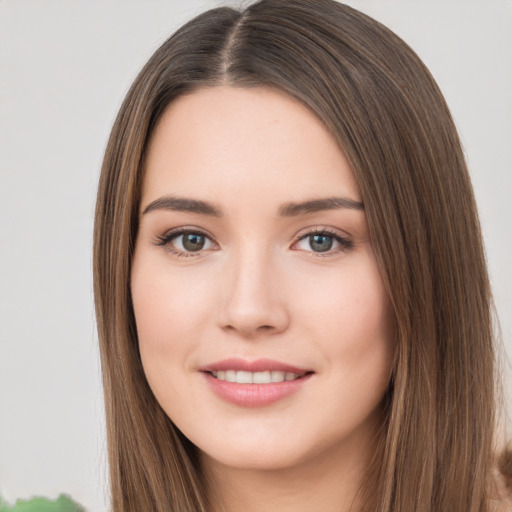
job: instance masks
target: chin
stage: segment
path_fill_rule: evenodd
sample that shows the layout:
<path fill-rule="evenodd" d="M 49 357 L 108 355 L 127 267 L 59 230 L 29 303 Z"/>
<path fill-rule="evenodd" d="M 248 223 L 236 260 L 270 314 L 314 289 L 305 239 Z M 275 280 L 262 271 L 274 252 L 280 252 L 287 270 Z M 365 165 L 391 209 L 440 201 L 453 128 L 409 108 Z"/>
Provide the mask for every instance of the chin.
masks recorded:
<path fill-rule="evenodd" d="M 308 443 L 307 436 L 301 435 L 282 434 L 274 436 L 269 436 L 268 431 L 259 436 L 254 433 L 249 433 L 238 439 L 231 435 L 227 435 L 218 443 L 211 443 L 212 437 L 203 444 L 196 444 L 199 448 L 202 457 L 213 465 L 219 465 L 240 470 L 273 471 L 288 470 L 305 466 L 309 463 L 319 464 L 325 457 L 329 458 L 330 454 L 339 453 L 348 453 L 342 441 L 337 447 L 330 436 L 315 436 L 313 442 Z M 352 451 L 351 441 L 347 439 L 349 451 Z"/>
<path fill-rule="evenodd" d="M 301 457 L 296 449 L 293 453 L 289 453 L 276 449 L 257 450 L 253 447 L 245 451 L 236 449 L 220 452 L 221 453 L 200 451 L 202 459 L 209 462 L 214 465 L 220 465 L 239 470 L 258 471 L 276 471 L 290 469 L 300 465 L 306 457 Z"/>

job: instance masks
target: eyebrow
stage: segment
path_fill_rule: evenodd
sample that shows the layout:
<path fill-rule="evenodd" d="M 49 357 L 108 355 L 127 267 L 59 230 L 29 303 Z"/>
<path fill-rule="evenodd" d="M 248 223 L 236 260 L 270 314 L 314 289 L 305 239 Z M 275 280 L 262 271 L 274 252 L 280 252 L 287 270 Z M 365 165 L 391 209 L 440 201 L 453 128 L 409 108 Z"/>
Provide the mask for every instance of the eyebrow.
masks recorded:
<path fill-rule="evenodd" d="M 314 199 L 301 202 L 289 202 L 282 205 L 279 209 L 279 215 L 283 217 L 291 217 L 319 212 L 327 210 L 341 209 L 364 210 L 363 203 L 349 198 L 341 197 L 327 197 L 329 198 Z M 186 212 L 218 217 L 222 217 L 222 210 L 218 207 L 211 203 L 206 201 L 179 197 L 165 196 L 155 200 L 145 207 L 142 213 L 143 215 L 155 210 L 166 210 Z"/>
<path fill-rule="evenodd" d="M 223 215 L 219 208 L 208 202 L 204 201 L 185 198 L 167 196 L 159 198 L 152 202 L 143 210 L 143 214 L 145 214 L 155 210 L 167 210 L 178 211 L 201 214 L 205 215 L 219 217 Z"/>
<path fill-rule="evenodd" d="M 289 217 L 314 213 L 321 211 L 339 209 L 343 208 L 357 210 L 364 210 L 364 206 L 363 203 L 349 198 L 341 197 L 328 197 L 330 198 L 315 199 L 302 202 L 292 202 L 282 205 L 279 210 L 280 216 Z"/>

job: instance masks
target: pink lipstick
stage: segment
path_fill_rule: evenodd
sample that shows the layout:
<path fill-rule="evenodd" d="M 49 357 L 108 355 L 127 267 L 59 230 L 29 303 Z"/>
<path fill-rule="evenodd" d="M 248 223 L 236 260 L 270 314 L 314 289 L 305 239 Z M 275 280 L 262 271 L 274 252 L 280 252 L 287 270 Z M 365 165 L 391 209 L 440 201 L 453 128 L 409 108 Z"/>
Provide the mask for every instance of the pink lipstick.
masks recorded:
<path fill-rule="evenodd" d="M 199 369 L 215 394 L 224 400 L 239 406 L 248 407 L 260 407 L 272 404 L 300 390 L 312 375 L 312 371 L 283 363 L 274 360 L 264 359 L 253 361 L 247 361 L 240 359 L 226 359 L 203 367 Z"/>

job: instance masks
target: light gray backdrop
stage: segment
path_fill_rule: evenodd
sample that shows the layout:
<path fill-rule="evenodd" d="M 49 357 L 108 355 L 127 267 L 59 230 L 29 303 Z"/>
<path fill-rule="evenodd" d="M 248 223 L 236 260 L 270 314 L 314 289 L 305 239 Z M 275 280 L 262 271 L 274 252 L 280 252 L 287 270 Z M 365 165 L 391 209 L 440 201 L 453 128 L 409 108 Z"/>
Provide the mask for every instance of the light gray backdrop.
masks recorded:
<path fill-rule="evenodd" d="M 142 64 L 175 28 L 205 8 L 221 5 L 218 1 L 101 0 L 0 0 L 0 491 L 8 500 L 40 494 L 55 498 L 59 492 L 69 493 L 92 512 L 106 510 L 106 485 L 104 423 L 92 296 L 91 263 L 92 221 L 96 183 L 107 136 L 120 102 Z M 512 149 L 512 1 L 430 1 L 354 0 L 351 4 L 384 22 L 400 35 L 419 53 L 436 77 L 450 104 L 465 146 L 480 208 L 495 294 L 507 350 L 512 354 Z"/>

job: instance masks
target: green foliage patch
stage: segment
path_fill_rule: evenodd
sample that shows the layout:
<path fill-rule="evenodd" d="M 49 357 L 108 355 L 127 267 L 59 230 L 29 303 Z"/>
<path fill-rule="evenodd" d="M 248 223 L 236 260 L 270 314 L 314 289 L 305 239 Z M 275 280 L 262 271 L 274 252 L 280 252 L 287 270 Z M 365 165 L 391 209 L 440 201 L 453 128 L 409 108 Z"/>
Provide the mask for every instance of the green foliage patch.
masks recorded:
<path fill-rule="evenodd" d="M 70 496 L 61 493 L 57 499 L 53 501 L 43 497 L 34 497 L 28 500 L 17 500 L 14 505 L 9 505 L 0 495 L 0 512 L 86 512 L 86 510 L 79 504 L 72 500 Z"/>

